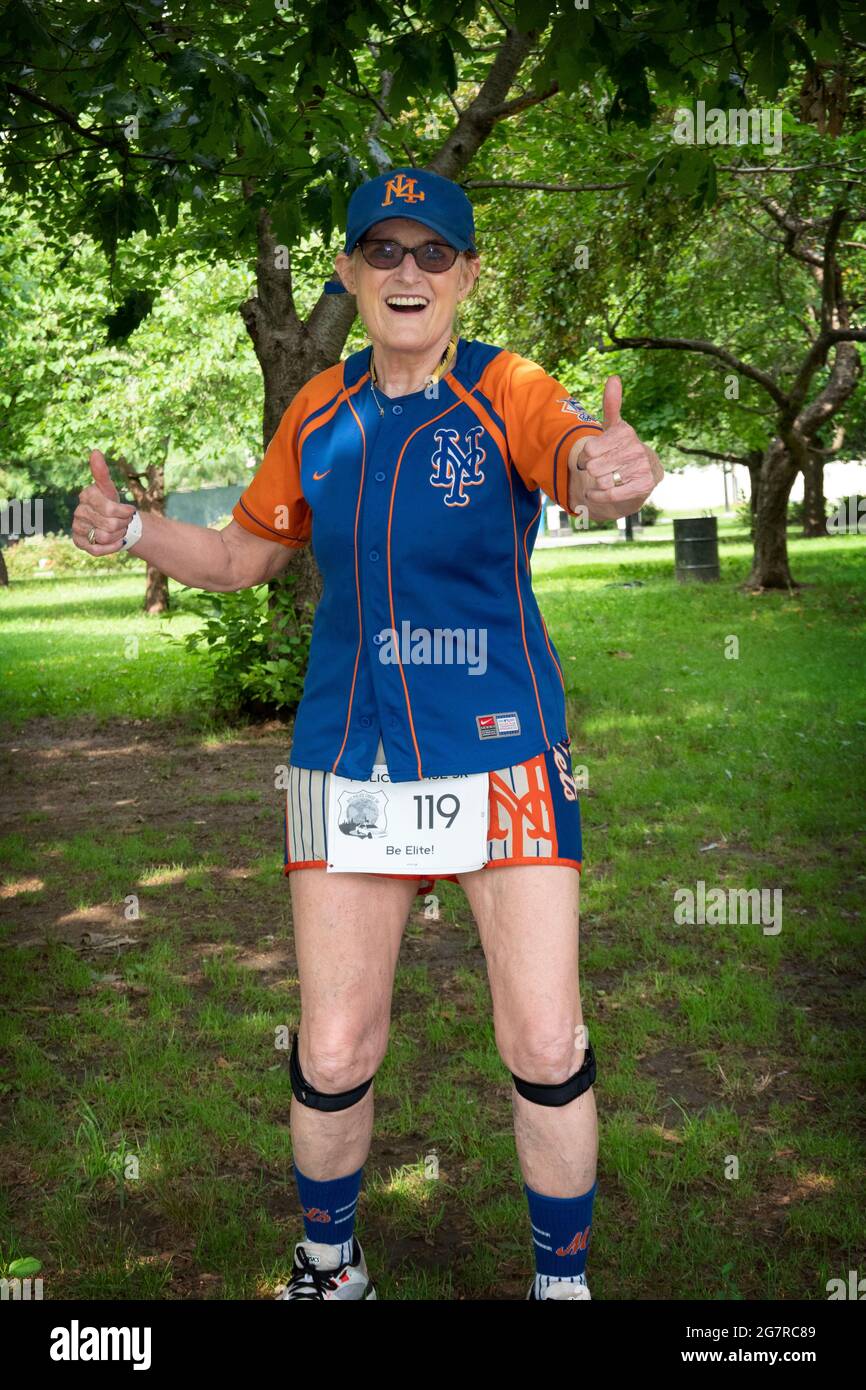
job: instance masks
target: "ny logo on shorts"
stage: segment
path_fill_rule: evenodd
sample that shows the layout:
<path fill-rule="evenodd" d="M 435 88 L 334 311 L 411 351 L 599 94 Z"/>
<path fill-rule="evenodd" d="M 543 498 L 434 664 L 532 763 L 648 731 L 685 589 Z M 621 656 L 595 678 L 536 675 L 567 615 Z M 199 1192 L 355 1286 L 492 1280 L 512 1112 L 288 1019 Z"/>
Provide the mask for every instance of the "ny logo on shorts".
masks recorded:
<path fill-rule="evenodd" d="M 483 484 L 485 476 L 479 467 L 486 457 L 486 452 L 479 442 L 478 437 L 483 434 L 483 425 L 478 425 L 468 430 L 465 436 L 466 450 L 461 449 L 459 432 L 454 429 L 440 429 L 433 432 L 438 445 L 431 458 L 433 469 L 430 479 L 431 485 L 447 489 L 443 500 L 447 506 L 466 506 L 471 498 L 463 491 L 464 487 Z"/>

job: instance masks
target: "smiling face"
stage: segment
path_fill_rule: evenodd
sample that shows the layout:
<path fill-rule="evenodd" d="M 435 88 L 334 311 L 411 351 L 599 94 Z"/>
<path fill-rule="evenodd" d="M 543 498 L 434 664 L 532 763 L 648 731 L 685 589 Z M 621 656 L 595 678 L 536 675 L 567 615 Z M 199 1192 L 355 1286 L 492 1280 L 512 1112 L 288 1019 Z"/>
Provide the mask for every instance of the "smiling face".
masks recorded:
<path fill-rule="evenodd" d="M 469 293 L 480 270 L 479 257 L 459 254 L 451 269 L 440 273 L 425 273 L 419 269 L 413 256 L 406 254 L 394 269 L 382 270 L 369 266 L 358 247 L 351 256 L 341 253 L 336 258 L 336 270 L 348 291 L 356 295 L 358 310 L 374 346 L 380 344 L 387 350 L 421 353 L 432 350 L 452 332 L 456 306 Z M 431 240 L 442 242 L 445 238 L 415 219 L 394 218 L 375 223 L 364 235 L 364 239 L 392 238 L 407 246 L 416 246 Z"/>

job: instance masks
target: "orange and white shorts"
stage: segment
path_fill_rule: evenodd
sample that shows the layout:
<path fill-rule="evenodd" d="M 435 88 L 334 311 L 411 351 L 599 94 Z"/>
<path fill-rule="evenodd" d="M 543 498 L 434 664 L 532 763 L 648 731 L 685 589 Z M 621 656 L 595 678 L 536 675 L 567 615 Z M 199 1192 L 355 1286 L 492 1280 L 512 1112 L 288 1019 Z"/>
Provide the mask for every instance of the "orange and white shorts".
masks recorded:
<path fill-rule="evenodd" d="M 522 763 L 490 772 L 488 806 L 488 861 L 483 868 L 517 865 L 560 865 L 582 870 L 582 841 L 579 799 L 569 749 L 569 738 Z M 284 874 L 306 868 L 325 869 L 327 861 L 327 812 L 331 772 L 301 768 L 290 764 L 285 813 Z M 457 875 L 447 874 L 419 879 L 418 894 L 428 893 L 438 878 L 457 882 Z M 375 762 L 384 762 L 384 750 L 380 739 Z M 390 878 L 415 878 L 419 875 L 382 874 Z"/>

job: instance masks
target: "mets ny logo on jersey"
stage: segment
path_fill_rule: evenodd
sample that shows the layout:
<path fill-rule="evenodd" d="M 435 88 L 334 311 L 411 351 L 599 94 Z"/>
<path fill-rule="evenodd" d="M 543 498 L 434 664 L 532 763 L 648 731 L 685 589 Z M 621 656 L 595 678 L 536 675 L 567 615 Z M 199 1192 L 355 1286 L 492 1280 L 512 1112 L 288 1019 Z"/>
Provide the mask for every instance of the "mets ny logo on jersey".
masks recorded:
<path fill-rule="evenodd" d="M 459 431 L 452 428 L 438 429 L 433 433 L 438 445 L 431 458 L 432 472 L 429 480 L 432 486 L 446 489 L 443 499 L 447 506 L 466 506 L 470 500 L 470 495 L 464 492 L 465 487 L 483 484 L 485 476 L 480 467 L 486 457 L 486 451 L 479 442 L 479 437 L 484 432 L 482 424 L 468 430 L 464 436 L 466 449 L 461 448 Z"/>

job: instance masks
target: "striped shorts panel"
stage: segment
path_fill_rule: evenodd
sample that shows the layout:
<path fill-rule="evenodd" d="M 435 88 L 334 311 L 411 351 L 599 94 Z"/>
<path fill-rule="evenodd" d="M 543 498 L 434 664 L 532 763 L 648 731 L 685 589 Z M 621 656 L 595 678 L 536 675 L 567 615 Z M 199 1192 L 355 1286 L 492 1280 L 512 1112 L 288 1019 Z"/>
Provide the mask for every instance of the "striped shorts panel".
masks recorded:
<path fill-rule="evenodd" d="M 503 867 L 520 864 L 560 865 L 582 870 L 582 840 L 579 796 L 575 785 L 568 739 L 523 762 L 491 772 L 488 802 L 488 862 L 483 868 Z M 331 772 L 296 767 L 290 763 L 284 821 L 284 874 L 303 868 L 326 868 L 328 852 L 327 811 Z M 419 893 L 427 892 L 437 878 L 458 882 L 456 875 L 447 874 L 424 878 L 416 874 L 381 874 L 390 878 L 420 878 Z M 375 761 L 384 762 L 384 751 L 380 740 Z"/>

